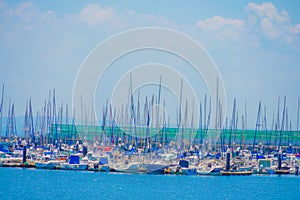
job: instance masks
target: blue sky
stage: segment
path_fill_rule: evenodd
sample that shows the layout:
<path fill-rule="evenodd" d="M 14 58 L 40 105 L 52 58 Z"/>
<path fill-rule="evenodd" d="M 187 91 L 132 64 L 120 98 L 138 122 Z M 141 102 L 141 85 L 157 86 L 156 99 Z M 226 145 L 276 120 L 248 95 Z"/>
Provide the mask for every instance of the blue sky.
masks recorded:
<path fill-rule="evenodd" d="M 0 83 L 5 83 L 5 106 L 6 112 L 9 97 L 15 103 L 17 115 L 22 115 L 25 111 L 26 100 L 32 96 L 35 111 L 40 109 L 48 95 L 49 90 L 56 88 L 57 94 L 57 101 L 66 104 L 71 104 L 73 84 L 79 67 L 91 50 L 97 45 L 112 35 L 128 29 L 154 26 L 173 29 L 184 33 L 203 45 L 220 70 L 226 88 L 229 116 L 232 109 L 233 99 L 237 98 L 238 109 L 243 113 L 244 105 L 247 100 L 249 127 L 254 128 L 259 99 L 263 105 L 267 105 L 267 117 L 270 125 L 273 111 L 277 106 L 277 97 L 287 95 L 287 103 L 289 111 L 289 118 L 295 128 L 296 120 L 297 100 L 300 95 L 300 15 L 298 9 L 300 5 L 300 1 L 273 1 L 269 2 L 255 1 L 226 1 L 226 4 L 220 4 L 220 1 L 184 1 L 180 3 L 173 1 L 72 1 L 0 1 Z"/>

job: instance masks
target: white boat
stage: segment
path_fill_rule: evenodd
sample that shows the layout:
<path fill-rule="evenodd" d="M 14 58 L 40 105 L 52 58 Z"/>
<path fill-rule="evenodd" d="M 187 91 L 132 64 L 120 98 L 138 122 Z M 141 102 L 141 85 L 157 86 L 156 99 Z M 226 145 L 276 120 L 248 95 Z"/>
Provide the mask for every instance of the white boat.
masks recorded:
<path fill-rule="evenodd" d="M 197 170 L 197 175 L 220 175 L 220 173 L 223 169 L 223 166 L 219 165 L 217 164 L 219 163 L 205 162 L 203 163 L 202 163 L 197 167 L 196 172 Z"/>
<path fill-rule="evenodd" d="M 63 163 L 65 164 L 60 164 L 60 168 L 59 166 L 60 169 L 71 170 L 87 170 L 88 168 L 88 164 L 86 163 L 77 164 Z"/>
<path fill-rule="evenodd" d="M 253 171 L 255 172 L 253 173 L 266 174 L 275 174 L 276 165 L 275 167 L 274 165 L 274 161 L 271 159 L 259 159 L 256 166 L 255 166 Z"/>
<path fill-rule="evenodd" d="M 70 163 L 60 163 L 59 168 L 59 169 L 72 170 L 87 170 L 88 168 L 88 163 L 82 162 L 84 163 L 80 163 L 80 156 L 78 155 L 70 155 L 69 162 Z"/>
<path fill-rule="evenodd" d="M 188 175 L 196 175 L 197 173 L 196 168 L 195 166 L 191 166 L 189 161 L 187 160 L 183 160 L 185 159 L 181 160 L 180 159 L 178 166 L 179 164 L 178 172 L 179 174 Z"/>
<path fill-rule="evenodd" d="M 198 168 L 196 169 L 197 175 L 216 175 L 214 172 L 215 168 Z"/>
<path fill-rule="evenodd" d="M 52 159 L 50 156 L 45 156 L 40 160 L 35 162 L 35 167 L 41 169 L 57 169 L 60 165 L 61 161 Z"/>
<path fill-rule="evenodd" d="M 147 171 L 147 173 L 154 174 L 164 174 L 164 171 L 167 167 L 168 169 L 168 164 L 157 162 L 153 162 L 155 163 L 148 163 L 144 164 L 144 167 Z"/>
<path fill-rule="evenodd" d="M 34 160 L 32 156 L 30 154 L 26 155 L 26 163 L 23 163 L 23 152 L 21 151 L 16 151 L 10 156 L 5 157 L 7 158 L 1 158 L 0 162 L 0 166 L 9 167 L 22 167 L 27 166 L 25 167 L 30 167 L 34 166 L 35 161 Z"/>
<path fill-rule="evenodd" d="M 123 164 L 118 164 L 110 165 L 110 168 L 112 171 L 126 173 L 147 173 L 147 170 L 142 163 L 138 162 L 131 162 L 133 163 Z"/>
<path fill-rule="evenodd" d="M 106 156 L 101 156 L 97 158 L 98 157 L 90 156 L 89 160 L 89 164 L 88 169 L 90 171 L 97 171 L 108 172 L 110 171 L 109 162 L 109 158 Z"/>

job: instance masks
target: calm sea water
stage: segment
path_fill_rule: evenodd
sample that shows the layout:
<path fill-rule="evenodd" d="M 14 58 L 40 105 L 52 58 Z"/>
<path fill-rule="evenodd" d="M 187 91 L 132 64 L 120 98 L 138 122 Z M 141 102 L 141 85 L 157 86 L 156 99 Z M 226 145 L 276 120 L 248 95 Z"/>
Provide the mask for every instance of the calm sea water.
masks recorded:
<path fill-rule="evenodd" d="M 190 176 L 168 175 L 153 175 L 131 174 L 103 173 L 79 171 L 68 171 L 9 168 L 0 168 L 0 178 L 1 182 L 0 191 L 0 199 L 274 199 L 300 199 L 300 177 L 294 176 L 234 176 L 228 177 L 218 176 L 214 177 L 210 176 Z"/>

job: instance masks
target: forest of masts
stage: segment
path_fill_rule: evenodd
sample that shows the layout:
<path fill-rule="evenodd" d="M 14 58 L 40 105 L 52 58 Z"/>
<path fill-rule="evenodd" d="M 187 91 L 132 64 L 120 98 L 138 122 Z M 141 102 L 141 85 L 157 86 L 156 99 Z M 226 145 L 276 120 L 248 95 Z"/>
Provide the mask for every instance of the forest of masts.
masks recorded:
<path fill-rule="evenodd" d="M 150 145 L 154 144 L 164 146 L 172 143 L 183 148 L 189 148 L 195 145 L 201 145 L 207 143 L 208 135 L 213 132 L 218 132 L 217 143 L 221 148 L 225 146 L 230 147 L 237 144 L 244 145 L 244 133 L 247 129 L 247 106 L 246 102 L 241 116 L 236 105 L 236 99 L 233 100 L 233 105 L 231 117 L 226 117 L 222 116 L 222 104 L 217 99 L 217 104 L 215 124 L 212 128 L 211 99 L 206 94 L 198 109 L 192 109 L 192 113 L 188 113 L 188 103 L 182 101 L 182 90 L 181 92 L 179 106 L 176 117 L 177 121 L 174 125 L 170 125 L 170 116 L 166 116 L 164 112 L 160 112 L 158 105 L 165 107 L 166 103 L 165 99 L 161 100 L 161 83 L 158 90 L 158 95 L 153 95 L 145 98 L 144 103 L 141 103 L 140 94 L 135 102 L 131 87 L 129 90 L 128 104 L 124 105 L 117 109 L 107 102 L 102 109 L 102 119 L 99 120 L 101 133 L 93 133 L 99 135 L 98 139 L 99 144 L 104 145 L 116 145 L 120 142 L 128 144 L 139 145 Z M 53 132 L 53 125 L 57 133 L 61 124 L 73 126 L 76 130 L 75 121 L 76 117 L 75 110 L 70 111 L 69 106 L 62 103 L 59 106 L 56 102 L 55 89 L 49 92 L 48 99 L 44 101 L 42 108 L 34 112 L 31 98 L 28 99 L 25 106 L 24 123 L 23 130 L 20 134 L 17 129 L 16 114 L 14 102 L 9 98 L 7 111 L 4 111 L 4 99 L 5 89 L 4 84 L 2 86 L 0 108 L 0 134 L 1 138 L 21 137 L 26 138 L 29 142 L 36 141 L 41 144 L 47 144 L 66 140 L 66 135 L 57 134 L 49 141 L 49 133 Z M 289 119 L 288 110 L 286 103 L 286 96 L 283 100 L 283 110 L 280 109 L 281 100 L 278 96 L 278 102 L 277 109 L 273 111 L 273 115 L 271 123 L 267 123 L 266 110 L 266 106 L 259 102 L 255 127 L 254 134 L 251 142 L 247 141 L 245 145 L 252 146 L 252 148 L 262 142 L 266 145 L 279 147 L 284 144 L 299 143 L 300 141 L 293 141 L 295 135 L 288 136 L 284 142 L 281 136 L 286 132 L 292 132 L 292 123 Z M 97 126 L 96 121 L 94 103 L 88 104 L 92 106 L 87 106 L 86 102 L 82 102 L 80 114 L 80 126 Z M 293 130 L 299 138 L 299 125 L 300 97 L 298 99 L 296 130 Z M 199 111 L 199 122 L 197 125 L 194 120 L 194 110 Z M 176 134 L 173 138 L 167 131 L 171 129 L 176 130 Z M 265 133 L 264 141 L 259 141 L 258 134 Z M 69 143 L 75 142 L 79 139 L 83 140 L 83 137 L 76 137 L 74 141 L 68 138 Z M 239 126 L 243 135 L 234 134 L 238 129 Z M 116 133 L 117 128 L 125 131 Z M 188 121 L 188 115 L 190 115 L 190 121 Z M 68 137 L 75 137 L 68 134 Z M 79 136 L 82 134 L 78 132 Z"/>

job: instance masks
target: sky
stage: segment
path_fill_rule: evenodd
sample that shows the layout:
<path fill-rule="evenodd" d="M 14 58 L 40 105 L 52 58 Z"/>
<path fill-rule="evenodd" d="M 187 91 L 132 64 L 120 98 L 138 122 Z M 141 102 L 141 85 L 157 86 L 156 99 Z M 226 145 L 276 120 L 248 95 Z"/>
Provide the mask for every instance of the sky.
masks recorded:
<path fill-rule="evenodd" d="M 300 95 L 300 15 L 298 10 L 300 2 L 296 0 L 286 1 L 238 1 L 230 0 L 222 4 L 218 1 L 139 1 L 135 0 L 121 1 L 60 1 L 56 0 L 34 1 L 0 1 L 0 83 L 5 85 L 4 112 L 8 110 L 9 97 L 15 105 L 16 115 L 20 116 L 24 115 L 27 99 L 32 98 L 34 112 L 41 109 L 44 102 L 48 97 L 49 90 L 55 89 L 58 103 L 71 105 L 73 88 L 76 77 L 81 65 L 95 47 L 113 35 L 136 28 L 151 27 L 160 27 L 178 31 L 197 41 L 205 49 L 220 71 L 226 91 L 227 101 L 227 116 L 231 115 L 233 99 L 237 98 L 237 106 L 240 117 L 244 112 L 245 103 L 247 105 L 248 128 L 255 128 L 259 100 L 266 106 L 268 124 L 270 128 L 272 120 L 273 113 L 277 111 L 277 100 L 280 96 L 280 113 L 282 113 L 283 99 L 286 94 L 289 118 L 293 129 L 296 129 L 297 119 L 297 102 Z M 173 56 L 149 52 L 142 53 L 125 59 L 124 63 L 142 64 L 142 60 L 135 62 L 142 57 L 152 58 L 157 62 L 167 63 L 171 64 L 175 62 Z M 95 109 L 102 110 L 103 98 L 101 92 Z M 102 82 L 100 87 L 110 89 Z M 198 90 L 204 90 L 200 83 Z M 116 70 L 109 73 L 117 74 Z"/>

